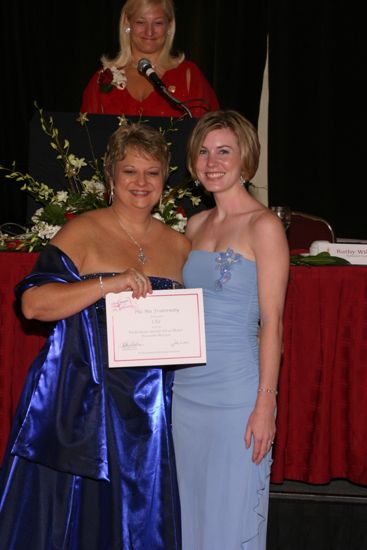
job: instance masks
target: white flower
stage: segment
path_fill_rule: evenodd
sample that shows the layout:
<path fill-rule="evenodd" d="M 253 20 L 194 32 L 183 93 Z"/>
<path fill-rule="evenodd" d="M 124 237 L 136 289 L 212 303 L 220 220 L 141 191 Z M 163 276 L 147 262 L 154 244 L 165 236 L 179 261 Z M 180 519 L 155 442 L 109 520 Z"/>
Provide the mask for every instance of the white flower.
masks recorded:
<path fill-rule="evenodd" d="M 125 89 L 127 82 L 127 78 L 124 70 L 123 69 L 119 69 L 115 66 L 111 66 L 110 69 L 113 75 L 113 79 L 112 84 L 116 87 L 121 90 Z"/>
<path fill-rule="evenodd" d="M 122 115 L 117 117 L 118 121 L 119 128 L 121 126 L 127 126 L 128 122 L 125 116 L 126 115 Z"/>
<path fill-rule="evenodd" d="M 184 233 L 187 223 L 187 218 L 185 217 L 180 213 L 175 213 L 174 218 L 174 223 L 170 223 L 170 227 L 175 230 L 179 232 Z M 157 219 L 164 223 L 167 223 L 163 216 L 162 216 L 160 212 L 156 211 L 157 212 L 154 212 L 152 216 Z"/>
<path fill-rule="evenodd" d="M 184 233 L 187 223 L 187 218 L 182 215 L 183 214 L 177 213 L 176 216 L 176 223 L 171 226 L 172 228 L 173 229 L 179 232 Z"/>
<path fill-rule="evenodd" d="M 48 239 L 46 240 L 52 239 L 61 228 L 61 226 L 57 225 L 51 225 L 45 222 L 42 222 L 42 221 L 37 224 L 33 226 L 32 225 L 31 232 L 35 234 L 40 238 L 43 239 Z"/>
<path fill-rule="evenodd" d="M 66 191 L 58 191 L 56 194 L 55 200 L 52 202 L 62 203 L 66 203 L 68 199 L 68 192 Z"/>
<path fill-rule="evenodd" d="M 41 216 L 44 210 L 43 206 L 42 208 L 37 209 L 34 213 L 31 218 L 31 221 L 34 223 L 38 223 Z"/>
<path fill-rule="evenodd" d="M 8 234 L 4 233 L 1 231 L 0 232 L 0 244 L 1 246 L 5 246 L 5 244 L 9 236 Z"/>
<path fill-rule="evenodd" d="M 103 196 L 106 191 L 105 184 L 97 179 L 93 179 L 91 180 L 84 180 L 82 181 L 83 189 L 83 193 L 87 194 L 90 193 L 96 194 L 100 196 Z"/>
<path fill-rule="evenodd" d="M 190 199 L 193 206 L 197 206 L 199 205 L 201 201 L 201 197 L 199 196 L 191 196 Z"/>
<path fill-rule="evenodd" d="M 86 163 L 84 158 L 79 158 L 77 157 L 73 154 L 69 154 L 67 157 L 67 159 L 70 165 L 77 169 L 79 171 L 83 166 L 87 166 L 87 163 Z"/>

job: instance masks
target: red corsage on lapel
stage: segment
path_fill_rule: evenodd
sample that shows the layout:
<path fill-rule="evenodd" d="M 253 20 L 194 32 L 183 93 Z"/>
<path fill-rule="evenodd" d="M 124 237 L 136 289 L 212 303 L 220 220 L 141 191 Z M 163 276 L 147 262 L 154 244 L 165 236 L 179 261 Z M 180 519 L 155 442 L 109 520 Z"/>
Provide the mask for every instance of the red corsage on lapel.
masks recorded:
<path fill-rule="evenodd" d="M 126 86 L 127 82 L 127 78 L 124 70 L 113 66 L 111 67 L 106 67 L 100 70 L 98 78 L 98 83 L 100 90 L 104 93 L 108 93 L 112 91 L 113 87 L 123 90 Z"/>

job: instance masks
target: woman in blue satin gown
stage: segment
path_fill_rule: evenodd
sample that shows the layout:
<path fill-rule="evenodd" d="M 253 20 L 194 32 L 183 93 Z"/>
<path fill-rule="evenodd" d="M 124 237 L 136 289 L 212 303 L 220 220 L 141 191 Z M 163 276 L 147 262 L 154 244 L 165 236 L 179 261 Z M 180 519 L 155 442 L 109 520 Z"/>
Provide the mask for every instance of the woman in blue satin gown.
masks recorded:
<path fill-rule="evenodd" d="M 180 513 L 170 419 L 170 404 L 173 373 L 165 368 L 108 368 L 105 305 L 104 294 L 131 290 L 133 297 L 142 299 L 154 289 L 174 288 L 182 284 L 181 271 L 191 245 L 187 238 L 151 216 L 151 210 L 159 200 L 169 168 L 168 146 L 161 134 L 143 123 L 119 128 L 110 138 L 105 164 L 112 202 L 108 208 L 91 211 L 68 221 L 40 255 L 32 272 L 16 288 L 26 318 L 55 322 L 55 326 L 42 350 L 31 366 L 17 412 L 2 468 L 0 482 L 0 547 L 5 550 L 181 550 Z"/>
<path fill-rule="evenodd" d="M 187 288 L 203 287 L 207 351 L 207 364 L 176 370 L 173 391 L 173 430 L 181 506 L 183 550 L 265 550 L 266 540 L 269 480 L 271 461 L 271 447 L 275 434 L 276 393 L 282 338 L 282 316 L 288 277 L 289 255 L 285 232 L 279 219 L 248 192 L 246 184 L 254 175 L 258 165 L 260 147 L 255 128 L 236 111 L 219 111 L 204 115 L 193 130 L 188 149 L 188 165 L 191 173 L 215 198 L 215 207 L 190 217 L 186 234 L 192 242 L 192 250 L 184 268 L 184 283 Z"/>

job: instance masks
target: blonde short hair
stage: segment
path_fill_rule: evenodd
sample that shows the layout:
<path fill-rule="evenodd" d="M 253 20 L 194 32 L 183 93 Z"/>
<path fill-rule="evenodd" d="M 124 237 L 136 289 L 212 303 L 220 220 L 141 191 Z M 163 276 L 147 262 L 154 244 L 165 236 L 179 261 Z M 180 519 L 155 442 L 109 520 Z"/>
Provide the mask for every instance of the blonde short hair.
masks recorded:
<path fill-rule="evenodd" d="M 144 123 L 135 123 L 125 126 L 121 126 L 113 133 L 109 139 L 104 160 L 104 169 L 106 181 L 109 188 L 114 179 L 114 174 L 116 162 L 123 160 L 126 156 L 129 150 L 133 149 L 146 156 L 153 158 L 161 163 L 164 182 L 168 178 L 169 172 L 170 153 L 168 145 L 164 137 L 159 131 Z"/>
<path fill-rule="evenodd" d="M 242 163 L 242 173 L 246 181 L 250 181 L 256 173 L 258 167 L 260 154 L 260 145 L 257 132 L 251 122 L 238 112 L 234 110 L 220 110 L 207 113 L 199 120 L 193 130 L 188 143 L 187 165 L 193 179 L 197 179 L 196 169 L 195 169 L 201 146 L 207 135 L 211 131 L 223 128 L 228 128 L 234 133 L 237 139 L 240 150 L 240 155 Z"/>

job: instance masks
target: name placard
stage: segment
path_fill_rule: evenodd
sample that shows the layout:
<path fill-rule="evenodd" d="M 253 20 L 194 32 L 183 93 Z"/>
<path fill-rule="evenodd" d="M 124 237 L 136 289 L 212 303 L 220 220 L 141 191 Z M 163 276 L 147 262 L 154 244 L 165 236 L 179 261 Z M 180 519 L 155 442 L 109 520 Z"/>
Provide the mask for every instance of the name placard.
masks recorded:
<path fill-rule="evenodd" d="M 206 352 L 204 312 L 202 289 L 173 289 L 171 290 L 156 290 L 144 298 L 136 299 L 132 297 L 132 292 L 110 293 L 106 295 L 106 306 L 109 368 L 120 367 L 159 366 L 186 364 L 201 364 L 206 363 Z"/>
<path fill-rule="evenodd" d="M 316 241 L 311 244 L 310 248 L 310 252 L 313 256 L 321 252 L 326 251 L 330 253 L 330 255 L 343 258 L 347 260 L 352 264 L 361 265 L 367 265 L 367 245 L 360 243 L 361 244 L 353 243 L 332 243 L 325 241 Z"/>

